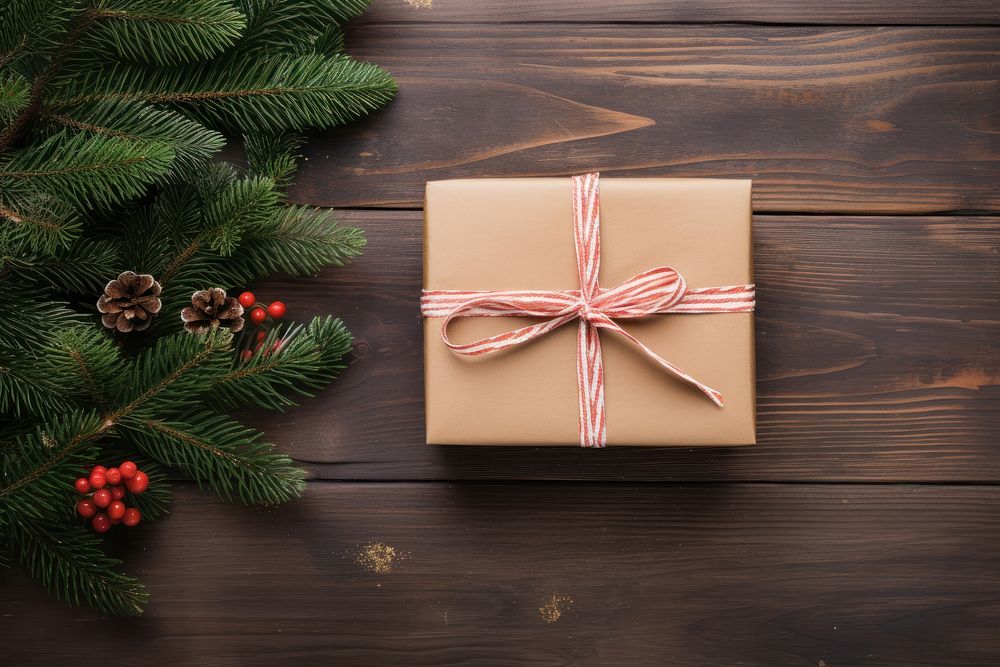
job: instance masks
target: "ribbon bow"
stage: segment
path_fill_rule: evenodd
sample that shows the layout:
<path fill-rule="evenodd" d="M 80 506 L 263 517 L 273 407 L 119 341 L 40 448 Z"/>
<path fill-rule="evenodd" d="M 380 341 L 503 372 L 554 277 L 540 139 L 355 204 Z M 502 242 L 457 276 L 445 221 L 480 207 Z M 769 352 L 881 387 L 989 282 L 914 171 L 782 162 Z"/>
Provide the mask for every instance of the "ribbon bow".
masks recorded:
<path fill-rule="evenodd" d="M 577 375 L 580 404 L 579 433 L 581 447 L 603 447 L 606 443 L 606 420 L 603 367 L 599 330 L 604 329 L 618 333 L 670 373 L 700 390 L 718 406 L 723 407 L 722 395 L 660 356 L 617 324 L 614 319 L 636 318 L 665 313 L 714 313 L 751 312 L 756 304 L 753 284 L 705 288 L 688 288 L 681 274 L 671 267 L 658 267 L 639 273 L 616 287 L 607 289 L 599 287 L 600 240 L 599 173 L 591 173 L 572 177 L 574 234 L 580 290 L 522 290 L 498 291 L 424 290 L 421 302 L 422 316 L 443 318 L 441 336 L 445 346 L 459 354 L 474 356 L 501 351 L 540 337 L 573 320 L 578 319 Z M 522 316 L 549 318 L 541 322 L 469 343 L 453 343 L 448 336 L 448 326 L 455 317 Z"/>

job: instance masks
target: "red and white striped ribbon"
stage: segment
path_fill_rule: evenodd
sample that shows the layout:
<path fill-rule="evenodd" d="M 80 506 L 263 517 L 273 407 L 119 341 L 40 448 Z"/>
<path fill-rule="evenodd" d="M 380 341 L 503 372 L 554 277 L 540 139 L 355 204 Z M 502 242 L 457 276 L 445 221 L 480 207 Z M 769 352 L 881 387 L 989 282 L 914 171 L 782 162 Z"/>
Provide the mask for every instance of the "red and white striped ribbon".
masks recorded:
<path fill-rule="evenodd" d="M 755 289 L 753 284 L 703 288 L 688 288 L 682 276 L 671 267 L 659 267 L 642 272 L 613 288 L 606 289 L 599 287 L 600 241 L 599 174 L 591 173 L 573 177 L 573 224 L 580 290 L 509 290 L 503 291 L 423 290 L 421 310 L 424 317 L 443 318 L 441 336 L 445 345 L 456 353 L 475 356 L 504 350 L 542 336 L 574 319 L 578 319 L 577 373 L 580 402 L 579 439 L 583 447 L 603 447 L 606 443 L 606 414 L 604 396 L 603 362 L 598 331 L 605 328 L 622 336 L 668 372 L 699 389 L 720 407 L 724 404 L 719 392 L 703 384 L 661 357 L 617 324 L 614 319 L 636 318 L 665 313 L 728 313 L 753 311 L 755 304 Z M 469 343 L 455 343 L 448 338 L 448 325 L 456 317 L 524 316 L 548 318 L 541 322 Z"/>

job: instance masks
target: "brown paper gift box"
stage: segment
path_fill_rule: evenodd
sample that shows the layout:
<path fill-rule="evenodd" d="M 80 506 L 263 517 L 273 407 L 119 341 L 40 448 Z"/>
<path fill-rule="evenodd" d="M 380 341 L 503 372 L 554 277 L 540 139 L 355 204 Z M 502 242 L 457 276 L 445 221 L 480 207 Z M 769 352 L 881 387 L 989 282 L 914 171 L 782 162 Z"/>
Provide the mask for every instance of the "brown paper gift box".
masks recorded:
<path fill-rule="evenodd" d="M 615 334 L 601 331 L 605 376 L 608 445 L 743 445 L 755 443 L 755 399 L 753 313 L 667 314 L 617 322 L 666 359 L 723 394 L 726 405 L 720 409 L 696 389 L 669 375 Z M 424 288 L 430 290 L 502 290 L 579 289 L 574 248 L 570 178 L 515 178 L 430 181 L 425 191 Z M 441 318 L 424 318 L 426 433 L 428 443 L 486 445 L 579 445 L 576 369 L 577 326 L 572 322 L 535 341 L 492 355 L 468 357 L 455 354 L 441 342 Z M 646 269 L 667 265 L 679 270 L 691 288 L 752 283 L 750 180 L 602 178 L 600 183 L 601 245 L 600 285 L 607 289 Z M 465 342 L 517 328 L 534 320 L 514 317 L 457 318 L 448 330 L 452 340 Z"/>

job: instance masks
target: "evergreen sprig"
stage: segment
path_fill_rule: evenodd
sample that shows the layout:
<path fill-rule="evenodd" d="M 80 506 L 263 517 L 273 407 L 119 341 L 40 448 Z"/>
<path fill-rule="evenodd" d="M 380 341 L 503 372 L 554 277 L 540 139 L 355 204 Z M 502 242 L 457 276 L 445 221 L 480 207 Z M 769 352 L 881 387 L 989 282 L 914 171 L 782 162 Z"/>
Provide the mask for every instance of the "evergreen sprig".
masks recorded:
<path fill-rule="evenodd" d="M 183 331 L 179 313 L 194 291 L 215 287 L 235 290 L 275 273 L 309 275 L 359 255 L 365 240 L 359 229 L 340 224 L 329 211 L 287 203 L 284 190 L 293 178 L 302 139 L 291 132 L 310 127 L 327 127 L 355 120 L 387 103 L 396 85 L 385 70 L 350 58 L 344 51 L 343 23 L 365 10 L 369 0 L 0 0 L 0 565 L 21 564 L 58 598 L 120 616 L 140 613 L 148 597 L 140 582 L 121 571 L 121 563 L 104 552 L 101 540 L 75 517 L 73 481 L 85 466 L 133 459 L 151 477 L 148 491 L 125 499 L 152 522 L 168 512 L 170 478 L 187 477 L 229 501 L 273 505 L 299 496 L 305 474 L 260 434 L 226 414 L 236 408 L 286 409 L 325 386 L 342 370 L 353 339 L 342 323 L 333 317 L 271 327 L 259 343 L 254 329 L 194 335 Z M 162 285 L 161 309 L 147 330 L 124 335 L 102 328 L 94 305 L 108 282 L 125 270 L 151 274 Z M 246 167 L 217 160 L 225 139 L 222 131 L 244 136 Z"/>

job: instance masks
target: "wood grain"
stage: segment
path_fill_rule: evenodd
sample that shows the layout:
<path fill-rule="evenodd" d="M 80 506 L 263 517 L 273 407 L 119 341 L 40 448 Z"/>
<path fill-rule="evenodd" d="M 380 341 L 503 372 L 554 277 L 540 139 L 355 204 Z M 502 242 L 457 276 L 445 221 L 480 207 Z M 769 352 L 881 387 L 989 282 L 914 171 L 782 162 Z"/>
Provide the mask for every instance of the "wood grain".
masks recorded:
<path fill-rule="evenodd" d="M 860 0 L 830 0 L 820 3 L 805 3 L 792 0 L 757 0 L 753 2 L 741 2 L 737 0 L 701 0 L 694 2 L 679 0 L 548 0 L 542 2 L 536 0 L 376 0 L 368 12 L 358 21 L 375 23 L 396 22 L 452 22 L 463 23 L 558 22 L 741 23 L 800 24 L 874 24 L 885 25 L 928 24 L 1000 24 L 1000 7 L 988 0 L 960 0 L 949 2 L 930 0 L 879 0 L 875 2 Z"/>
<path fill-rule="evenodd" d="M 995 549 L 1000 540 L 1000 489 L 993 487 L 802 485 L 488 485 L 311 483 L 303 500 L 270 512 L 224 506 L 186 486 L 177 493 L 174 516 L 123 535 L 131 571 L 145 579 L 153 598 L 143 619 L 106 621 L 55 602 L 15 572 L 0 573 L 4 640 L 0 645 L 0 665 L 76 664 L 80 655 L 113 656 L 113 664 L 562 665 L 685 664 L 714 665 L 989 665 L 1000 661 L 1000 578 Z M 393 546 L 398 557 L 377 572 L 357 555 L 372 541 Z"/>
<path fill-rule="evenodd" d="M 357 337 L 356 361 L 332 387 L 302 408 L 283 415 L 251 415 L 279 445 L 321 477 L 340 479 L 523 479 L 862 480 L 999 480 L 1000 390 L 1000 220 L 993 218 L 762 216 L 755 218 L 755 268 L 759 294 L 757 317 L 758 447 L 734 449 L 613 449 L 597 452 L 572 448 L 433 447 L 424 445 L 421 332 L 417 300 L 421 286 L 421 212 L 351 212 L 343 217 L 365 228 L 370 242 L 363 257 L 347 268 L 327 270 L 315 278 L 278 281 L 254 289 L 262 299 L 283 297 L 297 318 L 330 312 L 342 315 Z"/>
<path fill-rule="evenodd" d="M 348 129 L 314 135 L 294 195 L 301 201 L 343 207 L 421 207 L 424 181 L 456 177 L 562 175 L 595 169 L 614 176 L 669 176 L 752 177 L 756 212 L 918 213 L 1000 211 L 1000 28 L 816 28 L 609 26 L 378 25 L 358 27 L 349 39 L 351 53 L 385 66 L 400 80 L 400 95 L 387 109 Z"/>

